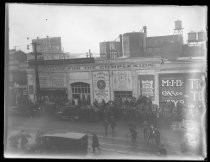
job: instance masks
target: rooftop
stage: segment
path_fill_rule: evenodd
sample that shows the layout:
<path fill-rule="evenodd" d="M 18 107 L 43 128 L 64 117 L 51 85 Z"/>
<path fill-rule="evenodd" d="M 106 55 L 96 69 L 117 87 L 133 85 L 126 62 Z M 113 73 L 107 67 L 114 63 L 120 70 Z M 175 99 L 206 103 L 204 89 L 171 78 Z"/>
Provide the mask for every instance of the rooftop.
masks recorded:
<path fill-rule="evenodd" d="M 86 135 L 87 134 L 79 133 L 68 132 L 66 133 L 61 133 L 47 134 L 42 135 L 42 137 L 54 137 L 69 138 L 76 139 L 80 139 Z"/>

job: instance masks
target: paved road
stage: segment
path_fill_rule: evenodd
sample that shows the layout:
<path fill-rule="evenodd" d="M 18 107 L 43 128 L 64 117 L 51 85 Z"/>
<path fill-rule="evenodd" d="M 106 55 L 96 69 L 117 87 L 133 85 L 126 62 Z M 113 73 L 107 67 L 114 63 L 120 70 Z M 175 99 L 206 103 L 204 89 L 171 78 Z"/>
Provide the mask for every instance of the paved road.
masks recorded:
<path fill-rule="evenodd" d="M 91 123 L 75 121 L 65 121 L 53 120 L 41 117 L 32 118 L 28 118 L 13 116 L 9 116 L 8 125 L 8 134 L 10 135 L 22 129 L 26 130 L 33 135 L 34 135 L 37 129 L 41 129 L 47 132 L 68 132 L 66 131 L 87 133 L 89 136 L 89 147 L 88 154 L 86 158 L 123 158 L 128 159 L 132 158 L 136 159 L 143 158 L 161 158 L 157 154 L 156 147 L 152 144 L 148 145 L 144 142 L 143 138 L 143 134 L 141 125 L 137 124 L 138 137 L 137 140 L 137 146 L 135 147 L 131 145 L 131 140 L 130 133 L 128 129 L 128 123 L 124 122 L 118 122 L 114 135 L 112 135 L 110 129 L 108 136 L 104 136 L 104 131 L 102 123 L 94 122 Z M 168 153 L 168 158 L 175 156 L 176 158 L 185 157 L 185 155 L 181 154 L 180 149 L 180 145 L 183 134 L 181 131 L 173 131 L 170 129 L 161 129 L 161 140 L 167 149 Z M 98 135 L 101 148 L 101 152 L 92 155 L 91 144 L 91 133 L 94 132 Z"/>

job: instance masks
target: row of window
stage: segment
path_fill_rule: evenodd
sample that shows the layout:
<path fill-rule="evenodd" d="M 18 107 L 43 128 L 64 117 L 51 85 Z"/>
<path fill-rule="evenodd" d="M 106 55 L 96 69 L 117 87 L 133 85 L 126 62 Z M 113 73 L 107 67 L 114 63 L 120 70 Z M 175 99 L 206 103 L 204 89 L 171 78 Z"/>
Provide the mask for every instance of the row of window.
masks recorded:
<path fill-rule="evenodd" d="M 72 93 L 90 93 L 90 88 L 86 87 L 78 87 L 80 88 L 76 87 L 72 87 Z"/>

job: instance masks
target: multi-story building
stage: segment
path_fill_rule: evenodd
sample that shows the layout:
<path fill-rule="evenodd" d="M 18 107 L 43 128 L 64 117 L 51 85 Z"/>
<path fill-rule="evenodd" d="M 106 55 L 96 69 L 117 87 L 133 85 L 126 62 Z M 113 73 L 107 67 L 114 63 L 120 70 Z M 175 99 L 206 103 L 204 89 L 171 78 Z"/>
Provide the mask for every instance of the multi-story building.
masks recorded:
<path fill-rule="evenodd" d="M 28 67 L 27 60 L 27 55 L 23 51 L 9 50 L 9 69 L 8 67 L 9 73 L 9 95 L 11 100 L 10 104 L 15 105 L 17 104 L 17 101 L 19 97 L 28 95 L 27 80 L 27 73 L 26 71 Z"/>

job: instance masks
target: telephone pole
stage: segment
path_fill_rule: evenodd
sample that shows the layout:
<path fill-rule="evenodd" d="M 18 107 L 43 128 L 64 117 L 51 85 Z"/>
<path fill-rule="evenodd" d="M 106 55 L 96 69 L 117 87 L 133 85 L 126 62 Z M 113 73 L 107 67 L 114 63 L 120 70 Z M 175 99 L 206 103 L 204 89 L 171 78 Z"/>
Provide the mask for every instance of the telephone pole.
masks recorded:
<path fill-rule="evenodd" d="M 40 45 L 36 42 L 32 42 L 31 45 L 32 43 L 32 47 L 34 47 L 34 51 L 35 61 L 35 73 L 36 83 L 35 81 L 36 85 L 35 92 L 36 102 L 39 102 L 40 100 L 40 89 L 39 76 L 38 71 L 37 56 L 37 45 Z"/>

